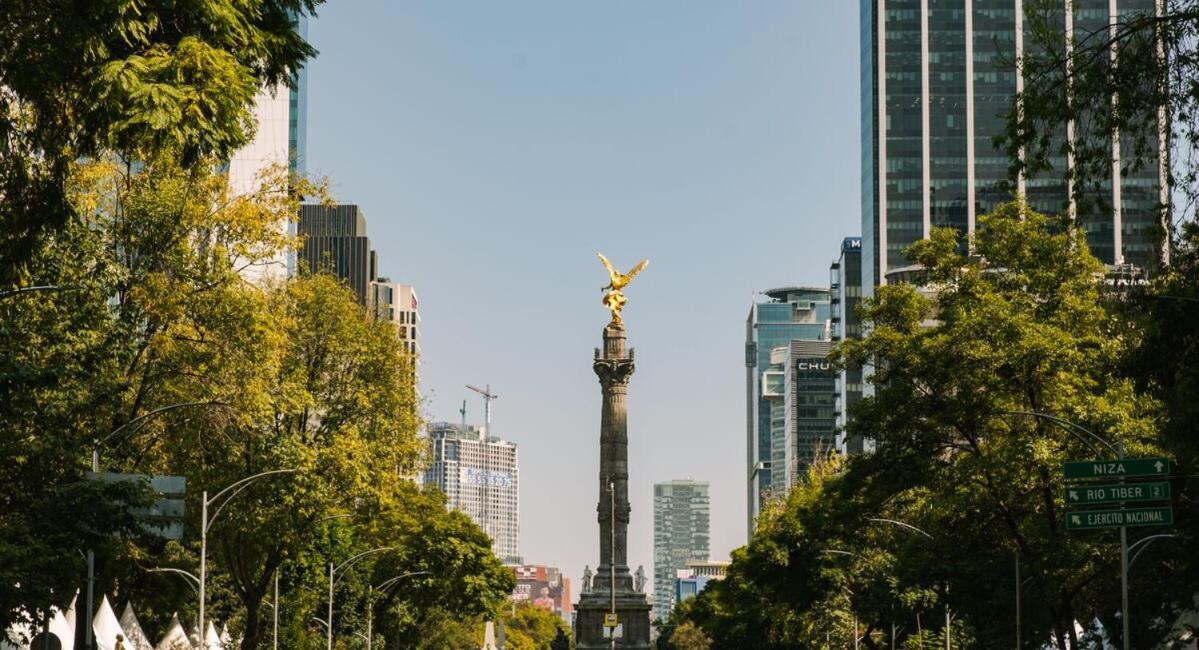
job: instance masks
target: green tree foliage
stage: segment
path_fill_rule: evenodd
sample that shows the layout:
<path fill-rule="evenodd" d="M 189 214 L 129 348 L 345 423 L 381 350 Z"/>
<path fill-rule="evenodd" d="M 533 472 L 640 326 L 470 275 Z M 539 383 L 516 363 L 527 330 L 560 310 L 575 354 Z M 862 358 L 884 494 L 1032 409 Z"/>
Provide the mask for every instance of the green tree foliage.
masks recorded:
<path fill-rule="evenodd" d="M 1073 622 L 1096 619 L 1119 636 L 1119 547 L 1115 531 L 1078 534 L 1064 531 L 1061 461 L 1111 455 L 1101 444 L 1080 439 L 1042 419 L 1010 414 L 1017 411 L 1048 412 L 1124 444 L 1130 456 L 1159 454 L 1156 401 L 1138 392 L 1120 368 L 1133 342 L 1127 323 L 1105 308 L 1099 290 L 1100 265 L 1086 250 L 1081 233 L 1013 202 L 982 218 L 968 257 L 953 230 L 940 229 L 906 253 L 925 269 L 922 285 L 887 285 L 864 308 L 869 335 L 839 345 L 840 363 L 872 364 L 875 393 L 856 407 L 848 433 L 875 439 L 877 452 L 848 460 L 843 469 L 830 465 L 815 468 L 806 484 L 766 511 L 749 546 L 735 551 L 728 578 L 700 593 L 689 616 L 721 647 L 820 647 L 828 640 L 850 640 L 855 620 L 866 648 L 901 625 L 900 641 L 912 636 L 943 637 L 946 606 L 952 613 L 955 644 L 1001 647 L 1014 640 L 1012 573 L 1017 556 L 1028 581 L 1023 588 L 1023 638 L 1027 644 L 1076 642 Z M 1133 647 L 1148 647 L 1157 636 L 1153 622 L 1161 602 L 1190 598 L 1185 588 L 1173 593 L 1143 588 L 1133 594 Z"/>
<path fill-rule="evenodd" d="M 247 141 L 253 131 L 251 107 L 258 88 L 290 81 L 298 67 L 315 52 L 294 29 L 297 15 L 312 14 L 321 0 L 202 0 L 182 3 L 171 0 L 145 0 L 80 4 L 67 0 L 2 0 L 0 14 L 0 156 L 0 282 L 11 285 L 48 228 L 59 229 L 82 217 L 63 190 L 75 159 L 101 156 L 115 151 L 127 160 L 148 160 L 169 149 L 192 163 L 207 155 L 223 159 Z"/>
<path fill-rule="evenodd" d="M 497 633 L 502 624 L 507 650 L 548 650 L 560 631 L 570 638 L 570 630 L 559 616 L 550 611 L 527 602 L 514 603 L 506 600 L 486 615 L 478 615 L 467 618 L 456 616 L 445 610 L 431 609 L 421 622 L 418 634 L 410 640 L 405 639 L 401 647 L 423 650 L 476 650 L 481 646 L 486 622 L 490 620 L 496 623 Z"/>
<path fill-rule="evenodd" d="M 1199 581 L 1199 564 L 1179 559 L 1199 557 L 1199 506 L 1195 498 L 1199 473 L 1199 335 L 1195 325 L 1199 320 L 1199 230 L 1194 223 L 1183 224 L 1181 237 L 1169 266 L 1154 278 L 1152 284 L 1136 292 L 1120 305 L 1138 336 L 1122 367 L 1141 389 L 1161 401 L 1161 443 L 1174 459 L 1175 525 L 1173 532 L 1180 537 L 1155 541 L 1137 559 L 1132 578 L 1133 591 L 1157 590 L 1164 596 L 1149 610 L 1171 622 L 1181 610 L 1193 610 L 1192 600 L 1184 597 Z"/>
<path fill-rule="evenodd" d="M 262 259 L 281 244 L 278 225 L 294 208 L 294 202 L 280 191 L 258 198 L 229 196 L 222 177 L 206 172 L 206 165 L 187 171 L 166 155 L 148 161 L 138 173 L 105 161 L 74 166 L 65 193 L 82 218 L 42 238 L 18 274 L 19 286 L 48 288 L 42 291 L 5 291 L 0 300 L 0 394 L 7 408 L 0 410 L 0 438 L 10 461 L 0 466 L 0 481 L 9 486 L 0 526 L 0 561 L 15 577 L 0 597 L 0 627 L 20 614 L 20 606 L 36 608 L 49 604 L 52 589 L 58 602 L 68 600 L 80 581 L 81 564 L 76 549 L 110 547 L 110 533 L 121 531 L 121 520 L 92 500 L 90 507 L 76 500 L 60 518 L 46 516 L 60 511 L 66 486 L 79 485 L 71 494 L 101 496 L 81 482 L 96 449 L 101 470 L 146 468 L 146 440 L 156 440 L 166 416 L 183 416 L 219 406 L 218 393 L 206 388 L 185 396 L 175 389 L 183 377 L 191 381 L 207 375 L 217 357 L 212 332 L 235 328 L 217 295 L 236 295 L 241 282 L 236 265 Z M 76 516 L 70 513 L 106 514 L 99 520 Z M 30 531 L 55 530 L 29 539 Z"/>
<path fill-rule="evenodd" d="M 501 605 L 498 611 L 500 619 L 504 625 L 508 650 L 543 650 L 549 648 L 560 629 L 569 634 L 569 630 L 561 618 L 553 612 L 526 602 L 519 602 L 514 605 Z"/>
<path fill-rule="evenodd" d="M 265 602 L 280 577 L 284 646 L 301 648 L 318 635 L 311 617 L 326 600 L 327 565 L 376 546 L 392 548 L 346 570 L 339 581 L 335 625 L 340 637 L 361 631 L 370 585 L 409 571 L 427 572 L 372 600 L 377 613 L 397 612 L 376 629 L 398 638 L 434 609 L 462 619 L 489 611 L 511 592 L 513 577 L 493 556 L 486 535 L 459 513 L 446 513 L 442 496 L 416 488 L 412 480 L 422 457 L 412 363 L 392 325 L 370 318 L 348 288 L 325 274 L 258 286 L 241 279 L 243 268 L 267 262 L 289 244 L 280 224 L 297 210 L 297 195 L 319 195 L 321 190 L 276 169 L 253 196 L 233 196 L 212 160 L 186 167 L 176 155 L 162 155 L 135 168 L 100 161 L 76 166 L 67 193 L 78 213 L 88 217 L 44 237 L 21 277 L 22 284 L 58 288 L 14 293 L 0 299 L 0 393 L 9 407 L 0 412 L 0 443 L 13 461 L 0 466 L 0 480 L 11 487 L 0 520 L 0 563 L 7 588 L 0 591 L 0 626 L 70 599 L 85 572 L 77 549 L 95 548 L 99 558 L 99 591 L 137 602 L 147 628 L 161 630 L 175 610 L 191 619 L 195 603 L 179 577 L 145 570 L 162 566 L 197 571 L 201 491 L 213 495 L 243 477 L 280 468 L 297 471 L 260 480 L 237 494 L 209 530 L 209 617 L 231 623 L 244 648 L 256 648 L 267 632 Z M 94 447 L 102 470 L 186 475 L 189 483 L 184 541 L 168 543 L 139 534 L 124 505 L 145 497 L 125 490 L 97 488 L 82 480 Z"/>

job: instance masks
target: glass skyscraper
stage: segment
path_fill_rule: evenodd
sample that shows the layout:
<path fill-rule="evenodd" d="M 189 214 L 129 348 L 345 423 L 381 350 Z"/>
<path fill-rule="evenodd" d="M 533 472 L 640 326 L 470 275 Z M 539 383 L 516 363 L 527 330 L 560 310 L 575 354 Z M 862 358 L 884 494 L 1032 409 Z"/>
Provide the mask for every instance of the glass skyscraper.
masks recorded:
<path fill-rule="evenodd" d="M 790 345 L 792 340 L 830 341 L 830 293 L 826 288 L 786 287 L 763 292 L 769 301 L 753 303 L 746 324 L 747 452 L 747 528 L 750 537 L 764 497 L 785 487 L 787 480 L 785 469 L 787 429 L 786 406 L 785 399 Z"/>
<path fill-rule="evenodd" d="M 830 277 L 832 336 L 833 342 L 861 337 L 861 321 L 857 311 L 862 295 L 862 245 L 860 237 L 848 237 L 843 239 L 840 250 L 840 257 L 830 265 Z M 848 409 L 863 397 L 863 370 L 858 367 L 841 369 L 837 374 L 834 412 L 837 428 L 843 432 L 848 422 Z M 860 453 L 866 449 L 865 441 L 859 436 L 850 439 L 842 434 L 837 443 L 838 450 L 844 454 Z"/>
<path fill-rule="evenodd" d="M 1031 178 L 1010 179 L 1007 153 L 994 147 L 993 138 L 1005 130 L 1005 117 L 1024 82 L 1011 64 L 1024 54 L 1030 28 L 1024 19 L 1024 6 L 1032 0 L 860 0 L 863 280 L 866 292 L 887 281 L 887 274 L 910 266 L 902 251 L 937 226 L 950 226 L 972 234 L 978 217 L 1012 197 L 1012 190 L 1025 196 L 1034 210 L 1076 217 L 1094 254 L 1106 264 L 1131 264 L 1151 269 L 1158 260 L 1161 228 L 1158 206 L 1164 203 L 1162 165 L 1153 165 L 1121 175 L 1118 143 L 1113 148 L 1112 178 L 1098 188 L 1100 201 L 1074 202 L 1064 174 L 1070 162 L 1061 157 L 1051 160 L 1053 168 Z M 1109 25 L 1109 17 L 1155 11 L 1155 0 L 1061 0 L 1062 37 L 1071 32 L 1079 40 Z M 1070 127 L 1057 135 L 1058 139 L 1087 137 Z"/>
<path fill-rule="evenodd" d="M 654 485 L 654 601 L 653 618 L 665 621 L 676 600 L 676 581 L 679 571 L 687 569 L 689 563 L 698 560 L 708 561 L 710 549 L 710 514 L 709 483 L 705 481 L 675 480 Z"/>

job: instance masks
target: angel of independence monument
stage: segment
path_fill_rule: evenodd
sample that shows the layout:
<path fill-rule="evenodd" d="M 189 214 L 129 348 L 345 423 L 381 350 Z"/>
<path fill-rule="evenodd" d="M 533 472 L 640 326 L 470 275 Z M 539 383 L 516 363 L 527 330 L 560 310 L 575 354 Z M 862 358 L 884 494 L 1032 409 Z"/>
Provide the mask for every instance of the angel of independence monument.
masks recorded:
<path fill-rule="evenodd" d="M 650 606 L 639 584 L 635 585 L 627 560 L 627 533 L 631 511 L 628 499 L 627 409 L 626 402 L 629 380 L 634 371 L 634 351 L 626 347 L 626 334 L 620 314 L 626 299 L 621 291 L 635 275 L 645 268 L 649 260 L 644 260 L 625 275 L 617 272 L 601 253 L 600 258 L 609 273 L 610 281 L 603 303 L 611 313 L 611 320 L 603 331 L 603 349 L 596 349 L 593 367 L 601 385 L 602 403 L 600 441 L 599 489 L 597 511 L 599 527 L 600 559 L 593 581 L 585 580 L 576 611 L 575 633 L 576 647 L 580 650 L 619 648 L 633 650 L 648 650 L 650 646 Z"/>

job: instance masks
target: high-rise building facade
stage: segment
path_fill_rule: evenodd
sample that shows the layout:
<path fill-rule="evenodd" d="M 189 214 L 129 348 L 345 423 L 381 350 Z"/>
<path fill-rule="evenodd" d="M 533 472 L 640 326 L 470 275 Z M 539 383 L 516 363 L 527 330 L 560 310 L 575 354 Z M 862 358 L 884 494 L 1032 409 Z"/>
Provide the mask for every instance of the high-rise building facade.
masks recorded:
<path fill-rule="evenodd" d="M 783 474 L 776 484 L 774 464 L 785 458 L 785 431 L 786 413 L 783 398 L 785 393 L 787 349 L 792 340 L 825 341 L 830 340 L 830 294 L 828 288 L 786 287 L 763 292 L 768 301 L 754 303 L 747 318 L 745 351 L 747 412 L 747 530 L 751 537 L 763 499 L 786 481 L 784 467 L 776 468 Z M 776 348 L 783 348 L 784 352 L 773 354 Z"/>
<path fill-rule="evenodd" d="M 420 320 L 417 294 L 412 286 L 393 282 L 383 276 L 369 283 L 368 307 L 376 319 L 393 323 L 407 352 L 417 358 L 420 354 Z"/>
<path fill-rule="evenodd" d="M 666 620 L 676 598 L 676 582 L 678 571 L 687 568 L 689 563 L 698 560 L 708 560 L 710 549 L 710 518 L 709 485 L 707 481 L 675 480 L 654 485 L 654 618 Z"/>
<path fill-rule="evenodd" d="M 861 337 L 861 322 L 858 310 L 863 292 L 862 281 L 862 241 L 860 237 L 847 237 L 842 240 L 839 258 L 830 265 L 830 277 L 832 336 L 833 342 Z M 848 411 L 863 395 L 863 372 L 861 368 L 845 368 L 837 371 L 834 410 L 837 429 L 843 433 L 848 423 Z M 866 450 L 869 443 L 860 436 L 850 437 L 841 432 L 836 443 L 838 451 L 843 454 L 859 453 Z"/>
<path fill-rule="evenodd" d="M 377 277 L 377 258 L 367 236 L 365 215 L 357 205 L 345 204 L 330 206 L 319 204 L 304 204 L 300 206 L 299 223 L 299 233 L 302 238 L 302 243 L 299 253 L 299 264 L 309 273 L 330 273 L 348 284 L 355 294 L 360 304 L 368 306 L 368 287 Z"/>
<path fill-rule="evenodd" d="M 784 489 L 777 494 L 784 494 L 806 477 L 809 469 L 822 458 L 836 452 L 836 435 L 837 427 L 834 406 L 836 391 L 836 373 L 829 358 L 832 344 L 829 340 L 814 341 L 804 340 L 792 340 L 787 347 L 787 357 L 784 369 L 784 393 L 783 404 L 785 439 L 783 472 L 775 468 L 775 474 L 785 476 Z"/>
<path fill-rule="evenodd" d="M 448 509 L 461 511 L 469 517 L 491 537 L 495 554 L 502 560 L 519 562 L 518 540 L 519 528 L 518 454 L 516 444 L 489 435 L 480 427 L 441 422 L 428 424 L 427 429 L 431 453 L 430 462 L 423 476 L 423 482 L 437 486 L 446 496 Z"/>
<path fill-rule="evenodd" d="M 273 168 L 281 168 L 300 175 L 305 174 L 308 75 L 306 68 L 300 68 L 290 87 L 282 85 L 259 89 L 252 111 L 256 126 L 252 140 L 231 156 L 228 162 L 229 190 L 236 195 L 254 194 L 262 189 L 263 173 Z M 248 266 L 242 274 L 252 281 L 266 281 L 287 277 L 295 272 L 295 255 L 281 251 L 275 258 L 264 263 Z M 294 26 L 305 41 L 308 36 L 307 16 L 298 15 Z M 296 223 L 289 222 L 279 224 L 280 229 L 290 235 L 296 234 Z"/>
<path fill-rule="evenodd" d="M 868 293 L 911 264 L 901 252 L 936 226 L 951 226 L 967 234 L 974 231 L 978 217 L 1019 193 L 1038 211 L 1073 216 L 1086 234 L 1091 251 L 1103 262 L 1153 268 L 1160 252 L 1162 227 L 1159 206 L 1165 204 L 1163 164 L 1153 164 L 1121 174 L 1119 138 L 1113 138 L 1112 178 L 1099 188 L 1102 200 L 1076 203 L 1065 177 L 1070 161 L 1060 157 L 1051 161 L 1054 168 L 1031 178 L 1010 178 L 1007 152 L 994 148 L 993 139 L 1005 130 L 1005 118 L 1024 82 L 1011 63 L 1027 53 L 1033 42 L 1024 9 L 1034 0 L 860 0 L 863 288 Z M 1060 0 L 1061 9 L 1052 21 L 1060 25 L 1064 46 L 1067 33 L 1080 40 L 1109 26 L 1109 17 L 1155 12 L 1155 0 Z M 1088 136 L 1070 127 L 1059 134 L 1058 141 Z"/>

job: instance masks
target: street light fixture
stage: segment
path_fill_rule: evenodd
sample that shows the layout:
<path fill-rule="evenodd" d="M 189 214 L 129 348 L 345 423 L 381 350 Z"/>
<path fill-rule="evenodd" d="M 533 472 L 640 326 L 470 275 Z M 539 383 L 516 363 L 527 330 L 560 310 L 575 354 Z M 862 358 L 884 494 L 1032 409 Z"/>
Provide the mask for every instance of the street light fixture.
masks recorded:
<path fill-rule="evenodd" d="M 201 549 L 199 583 L 199 598 L 200 602 L 198 626 L 200 637 L 201 650 L 207 650 L 207 641 L 205 632 L 206 594 L 206 558 L 207 534 L 209 529 L 224 507 L 234 498 L 254 482 L 267 476 L 297 472 L 294 468 L 262 472 L 239 480 L 231 484 L 209 499 L 207 490 L 202 492 L 201 515 Z M 215 504 L 228 493 L 224 501 L 217 506 L 210 520 L 208 510 L 210 506 Z"/>
<path fill-rule="evenodd" d="M 1000 415 L 1024 415 L 1044 420 L 1056 425 L 1082 441 L 1098 456 L 1100 452 L 1090 440 L 1096 441 L 1109 449 L 1122 461 L 1125 457 L 1123 442 L 1118 441 L 1114 444 L 1090 430 L 1077 424 L 1050 414 L 1034 411 L 999 411 Z M 1120 526 L 1121 594 L 1122 650 L 1130 650 L 1130 630 L 1128 589 L 1129 551 L 1127 539 L 1127 527 Z M 1083 438 L 1084 434 L 1091 439 Z"/>
<path fill-rule="evenodd" d="M 885 518 L 868 518 L 869 521 L 882 523 L 886 523 L 904 528 L 922 535 L 931 540 L 935 539 L 933 535 L 915 526 L 905 522 L 897 520 Z M 948 600 L 949 585 L 946 581 L 945 620 L 945 650 L 951 650 L 951 624 L 952 618 Z"/>
<path fill-rule="evenodd" d="M 382 595 L 399 581 L 404 578 L 420 575 L 431 575 L 430 571 L 415 571 L 401 574 L 388 579 L 377 585 L 368 585 L 367 608 L 367 630 L 366 634 L 367 644 L 367 650 L 371 650 L 373 643 L 373 632 L 372 628 L 373 618 L 373 608 L 374 604 L 373 599 L 375 592 Z"/>
<path fill-rule="evenodd" d="M 859 649 L 858 621 L 852 600 L 846 592 L 850 594 L 854 593 L 848 587 L 842 586 L 843 591 L 842 595 L 846 600 L 851 614 L 853 627 L 853 644 L 854 650 Z M 857 553 L 835 549 L 822 549 L 821 553 L 856 557 L 860 559 L 865 559 L 865 557 Z"/>
<path fill-rule="evenodd" d="M 329 578 L 327 627 L 327 650 L 333 650 L 333 626 L 334 587 L 339 573 L 350 568 L 355 564 L 365 558 L 377 553 L 397 549 L 397 546 L 388 546 L 371 549 L 357 554 L 335 566 L 333 562 L 329 561 Z"/>
<path fill-rule="evenodd" d="M 182 576 L 187 579 L 189 585 L 198 596 L 199 592 L 199 578 L 190 572 L 183 569 L 164 567 L 158 568 L 146 568 L 145 571 L 151 573 L 170 573 Z"/>
<path fill-rule="evenodd" d="M 92 473 L 99 473 L 99 451 L 102 446 L 107 444 L 116 434 L 132 426 L 140 427 L 146 420 L 161 413 L 180 408 L 196 406 L 219 407 L 229 407 L 227 403 L 206 401 L 179 403 L 157 408 L 132 419 L 106 434 L 103 439 L 93 439 L 92 460 Z M 86 557 L 88 574 L 86 599 L 88 611 L 94 611 L 95 556 L 93 549 L 89 548 Z M 86 625 L 84 649 L 92 650 L 94 646 L 93 641 L 93 630 L 91 625 Z M 62 287 L 53 286 L 25 288 L 21 291 L 44 290 L 57 289 Z M 0 297 L 16 292 L 15 291 L 0 293 Z"/>

